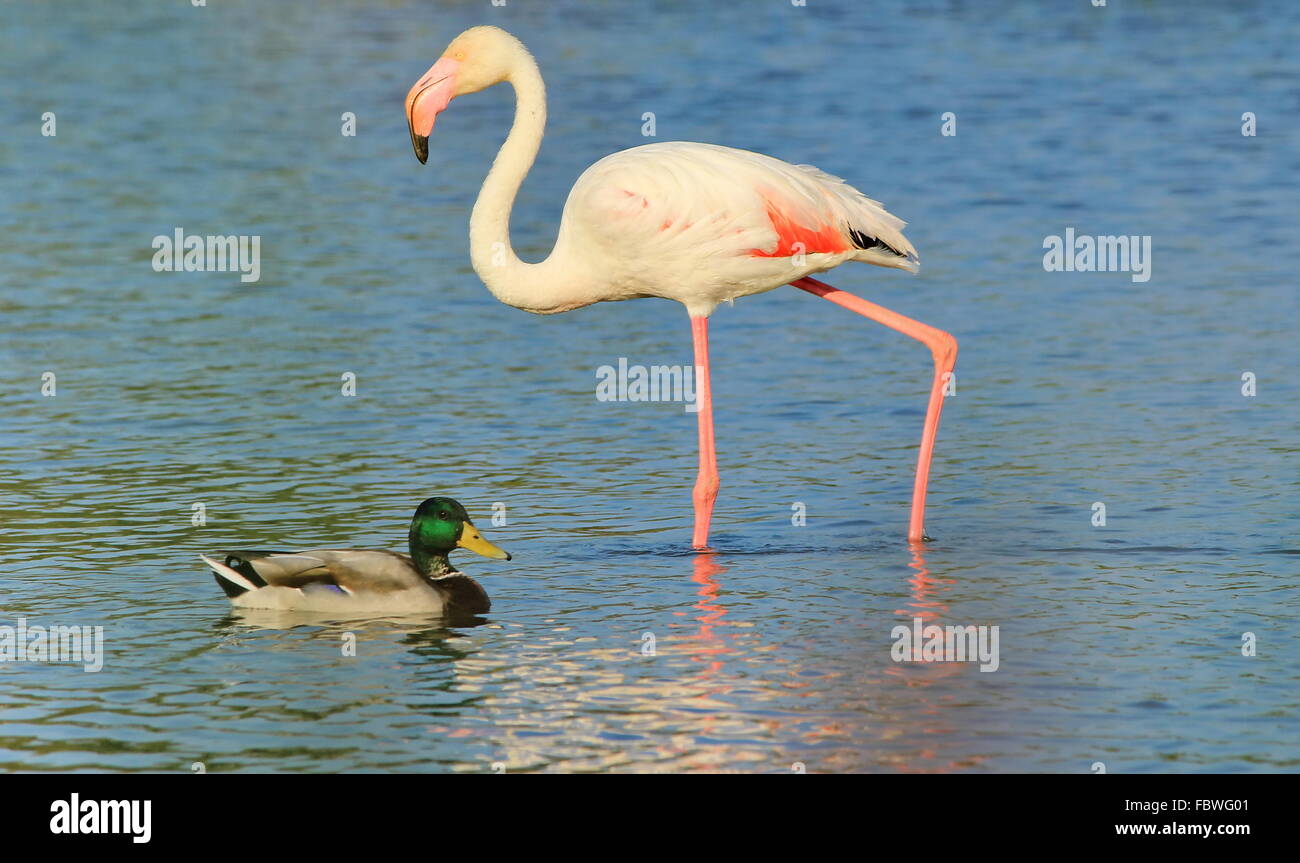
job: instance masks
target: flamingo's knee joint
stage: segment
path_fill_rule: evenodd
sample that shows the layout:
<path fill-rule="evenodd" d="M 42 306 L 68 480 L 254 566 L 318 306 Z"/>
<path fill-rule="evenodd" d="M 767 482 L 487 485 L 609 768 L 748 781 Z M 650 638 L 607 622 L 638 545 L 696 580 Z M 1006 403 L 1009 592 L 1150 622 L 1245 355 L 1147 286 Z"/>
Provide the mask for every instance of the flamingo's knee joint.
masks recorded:
<path fill-rule="evenodd" d="M 955 364 L 958 351 L 958 344 L 956 338 L 949 333 L 942 331 L 937 331 L 937 336 L 930 346 L 936 365 L 944 369 L 951 369 Z"/>
<path fill-rule="evenodd" d="M 716 498 L 720 487 L 720 479 L 716 476 L 709 477 L 701 476 L 694 487 L 693 496 L 694 501 L 698 504 L 712 504 Z"/>

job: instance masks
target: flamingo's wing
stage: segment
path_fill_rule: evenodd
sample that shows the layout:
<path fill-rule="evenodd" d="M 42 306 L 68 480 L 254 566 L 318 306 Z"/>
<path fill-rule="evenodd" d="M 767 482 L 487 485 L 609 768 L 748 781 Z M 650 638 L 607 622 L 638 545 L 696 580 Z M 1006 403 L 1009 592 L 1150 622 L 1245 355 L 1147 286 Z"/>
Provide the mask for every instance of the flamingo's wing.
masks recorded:
<path fill-rule="evenodd" d="M 915 271 L 919 257 L 901 231 L 905 223 L 840 179 L 811 166 L 791 164 L 753 152 L 705 144 L 676 142 L 645 145 L 610 155 L 589 168 L 574 187 L 566 208 L 566 220 L 578 217 L 593 236 L 617 246 L 636 246 L 648 254 L 671 253 L 674 248 L 688 248 L 696 261 L 709 256 L 789 257 L 797 254 L 826 255 Z"/>

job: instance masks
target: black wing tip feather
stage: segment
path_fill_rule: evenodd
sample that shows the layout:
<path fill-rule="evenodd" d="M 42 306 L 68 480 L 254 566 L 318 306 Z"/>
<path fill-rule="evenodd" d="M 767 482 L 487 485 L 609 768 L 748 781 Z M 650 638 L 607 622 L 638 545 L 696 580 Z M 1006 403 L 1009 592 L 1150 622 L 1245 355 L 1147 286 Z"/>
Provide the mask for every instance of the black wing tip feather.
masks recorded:
<path fill-rule="evenodd" d="M 907 257 L 907 255 L 880 239 L 868 236 L 867 234 L 849 226 L 849 236 L 855 247 L 862 250 L 869 250 L 877 248 L 887 251 L 899 257 Z"/>

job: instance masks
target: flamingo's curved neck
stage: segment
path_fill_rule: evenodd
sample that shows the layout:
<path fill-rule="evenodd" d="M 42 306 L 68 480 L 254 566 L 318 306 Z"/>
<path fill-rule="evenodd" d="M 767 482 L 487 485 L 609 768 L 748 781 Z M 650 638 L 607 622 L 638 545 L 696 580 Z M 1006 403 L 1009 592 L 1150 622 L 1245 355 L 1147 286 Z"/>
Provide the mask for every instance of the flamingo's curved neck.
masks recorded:
<path fill-rule="evenodd" d="M 473 267 L 486 286 L 500 301 L 517 308 L 544 314 L 564 311 L 589 304 L 581 279 L 573 272 L 576 262 L 562 260 L 555 250 L 543 263 L 531 264 L 520 260 L 512 248 L 509 229 L 510 215 L 516 195 L 538 152 L 546 123 L 545 87 L 535 60 L 522 46 L 512 64 L 507 79 L 516 91 L 516 109 L 513 125 L 488 174 L 473 209 L 470 222 L 470 248 Z"/>

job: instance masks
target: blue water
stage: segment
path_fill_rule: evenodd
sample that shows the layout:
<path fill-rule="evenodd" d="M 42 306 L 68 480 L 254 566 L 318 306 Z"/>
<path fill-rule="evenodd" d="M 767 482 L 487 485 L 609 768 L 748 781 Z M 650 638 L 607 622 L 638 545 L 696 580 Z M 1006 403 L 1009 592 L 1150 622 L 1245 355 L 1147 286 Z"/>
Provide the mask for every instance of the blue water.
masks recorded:
<path fill-rule="evenodd" d="M 417 771 L 961 771 L 1294 771 L 1300 768 L 1296 324 L 1300 6 L 1288 3 L 859 4 L 575 3 L 264 3 L 223 1 L 197 9 L 184 2 L 5 4 L 0 36 L 0 592 L 0 623 L 103 625 L 107 656 L 98 674 L 71 664 L 0 663 L 0 770 L 17 771 Z M 551 120 L 542 152 L 514 210 L 513 239 L 526 259 L 547 254 L 569 185 L 596 158 L 650 140 L 698 140 L 754 149 L 841 175 L 908 221 L 921 275 L 849 265 L 826 281 L 954 333 L 961 343 L 956 396 L 947 399 L 931 486 L 928 528 L 937 541 L 914 553 L 902 539 L 930 366 L 922 346 L 792 288 L 741 301 L 714 314 L 712 347 L 721 486 L 711 556 L 688 553 L 696 419 L 679 404 L 598 402 L 593 392 L 601 364 L 690 364 L 690 332 L 681 306 L 651 299 L 538 318 L 497 304 L 468 266 L 467 214 L 513 111 L 505 87 L 458 100 L 439 120 L 426 168 L 412 157 L 401 98 L 457 32 L 479 22 L 506 26 L 532 48 L 548 81 Z M 515 561 L 459 560 L 492 594 L 495 609 L 476 627 L 419 619 L 332 620 L 234 613 L 195 555 L 217 547 L 402 547 L 413 506 L 435 492 L 457 497 Z M 175 231 L 261 236 L 261 281 L 243 285 L 235 273 L 154 273 L 151 239 Z M 893 662 L 891 628 L 920 616 L 930 623 L 1000 627 L 1000 667 Z M 1151 235 L 1152 277 L 1043 270 L 1043 239 L 1072 227 L 1080 234 Z M 357 115 L 357 135 L 340 135 L 342 112 Z M 44 112 L 57 115 L 57 136 L 39 134 Z M 642 137 L 643 113 L 655 113 L 657 138 Z M 356 374 L 357 396 L 340 395 L 344 373 Z M 956 136 L 941 135 L 942 113 L 956 114 Z M 43 373 L 56 373 L 56 395 L 41 395 Z"/>

